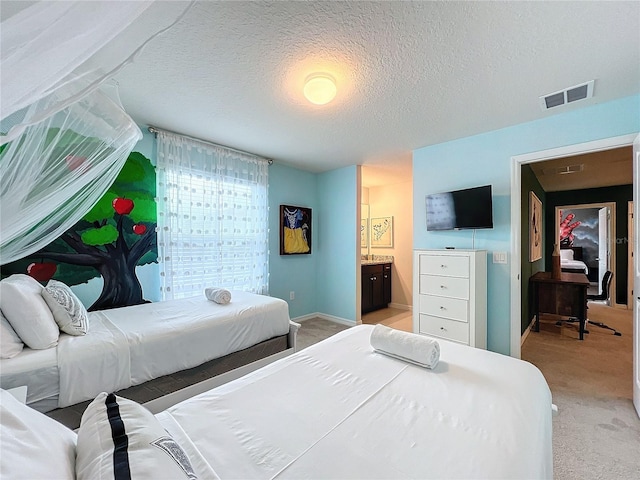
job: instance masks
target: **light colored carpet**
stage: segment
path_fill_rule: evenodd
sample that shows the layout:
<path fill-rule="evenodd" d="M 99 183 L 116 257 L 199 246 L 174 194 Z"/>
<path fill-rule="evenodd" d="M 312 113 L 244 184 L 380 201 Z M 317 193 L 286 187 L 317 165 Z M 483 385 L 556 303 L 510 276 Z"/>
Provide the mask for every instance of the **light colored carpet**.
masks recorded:
<path fill-rule="evenodd" d="M 542 325 L 541 332 L 532 332 L 523 345 L 522 358 L 534 364 L 543 372 L 551 389 L 554 403 L 559 407 L 559 415 L 553 419 L 554 475 L 555 480 L 595 479 L 640 480 L 640 422 L 632 403 L 632 315 L 630 311 L 590 304 L 589 314 L 592 321 L 601 321 L 621 331 L 622 337 L 613 336 L 612 332 L 591 325 L 584 341 L 580 341 L 575 327 L 555 327 L 555 321 Z M 301 349 L 349 327 L 317 318 L 303 322 L 298 335 L 298 343 Z M 410 332 L 411 312 L 386 310 L 365 315 L 362 320 L 373 323 L 392 323 L 403 317 Z"/>
<path fill-rule="evenodd" d="M 559 407 L 559 414 L 553 421 L 554 475 L 555 479 L 640 479 L 640 422 L 632 403 L 632 312 L 590 303 L 588 312 L 591 320 L 605 323 L 621 332 L 622 337 L 614 336 L 611 331 L 589 325 L 583 341 L 578 340 L 577 327 L 569 326 L 557 327 L 554 319 L 542 324 L 540 332 L 530 332 L 522 348 L 522 358 L 536 365 L 543 373 L 550 387 L 554 403 Z"/>

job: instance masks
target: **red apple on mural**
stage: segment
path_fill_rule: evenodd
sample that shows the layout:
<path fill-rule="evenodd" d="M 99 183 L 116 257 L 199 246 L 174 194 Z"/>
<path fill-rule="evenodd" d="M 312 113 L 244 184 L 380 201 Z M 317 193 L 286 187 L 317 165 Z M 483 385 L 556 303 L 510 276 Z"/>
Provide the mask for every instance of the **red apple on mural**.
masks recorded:
<path fill-rule="evenodd" d="M 146 232 L 147 228 L 144 224 L 136 224 L 132 227 L 134 234 L 138 235 L 142 235 Z"/>
<path fill-rule="evenodd" d="M 126 215 L 130 213 L 134 207 L 134 202 L 130 199 L 118 197 L 113 200 L 112 205 L 117 214 Z"/>
<path fill-rule="evenodd" d="M 85 164 L 87 157 L 79 156 L 70 154 L 65 157 L 65 161 L 67 166 L 70 170 L 74 171 L 81 168 L 81 174 L 87 167 Z"/>
<path fill-rule="evenodd" d="M 27 268 L 27 273 L 32 277 L 38 281 L 42 282 L 46 282 L 50 280 L 55 274 L 57 269 L 57 265 L 53 263 L 47 262 L 43 262 L 39 263 L 31 263 Z"/>

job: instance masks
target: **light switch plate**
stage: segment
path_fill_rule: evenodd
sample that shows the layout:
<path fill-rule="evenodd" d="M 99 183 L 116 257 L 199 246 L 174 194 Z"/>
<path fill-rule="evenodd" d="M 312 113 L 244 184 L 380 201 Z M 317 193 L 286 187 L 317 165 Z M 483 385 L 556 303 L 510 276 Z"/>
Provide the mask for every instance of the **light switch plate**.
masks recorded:
<path fill-rule="evenodd" d="M 507 252 L 493 252 L 493 263 L 496 264 L 507 264 Z"/>

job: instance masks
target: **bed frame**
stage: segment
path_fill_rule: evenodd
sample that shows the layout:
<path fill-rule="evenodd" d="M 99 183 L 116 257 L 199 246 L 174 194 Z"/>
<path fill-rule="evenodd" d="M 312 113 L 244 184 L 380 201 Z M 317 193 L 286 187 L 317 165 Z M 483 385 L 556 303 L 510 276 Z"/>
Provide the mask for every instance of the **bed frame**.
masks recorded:
<path fill-rule="evenodd" d="M 267 340 L 242 350 L 204 363 L 196 367 L 153 379 L 147 382 L 116 392 L 120 396 L 145 404 L 156 412 L 163 410 L 185 398 L 195 395 L 237 378 L 272 362 L 295 353 L 297 346 L 297 334 L 300 324 L 290 321 L 290 328 L 288 334 Z M 52 410 L 44 414 L 72 429 L 77 429 L 80 425 L 81 416 L 91 400 L 66 407 Z"/>

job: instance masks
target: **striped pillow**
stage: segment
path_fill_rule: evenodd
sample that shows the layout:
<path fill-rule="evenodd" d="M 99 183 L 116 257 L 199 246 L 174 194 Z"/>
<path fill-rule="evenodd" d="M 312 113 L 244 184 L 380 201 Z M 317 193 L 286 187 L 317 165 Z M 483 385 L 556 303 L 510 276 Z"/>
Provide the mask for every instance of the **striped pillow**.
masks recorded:
<path fill-rule="evenodd" d="M 102 392 L 97 396 L 84 412 L 78 432 L 76 455 L 76 475 L 78 480 L 99 478 L 120 480 L 141 479 L 184 479 L 193 480 L 197 478 L 189 458 L 183 449 L 169 434 L 155 417 L 143 406 L 131 400 Z"/>
<path fill-rule="evenodd" d="M 50 280 L 45 288 L 41 292 L 42 296 L 49 307 L 60 330 L 70 335 L 78 336 L 86 334 L 88 329 L 88 316 L 87 311 L 83 304 L 67 285 L 61 282 L 54 280 Z"/>

